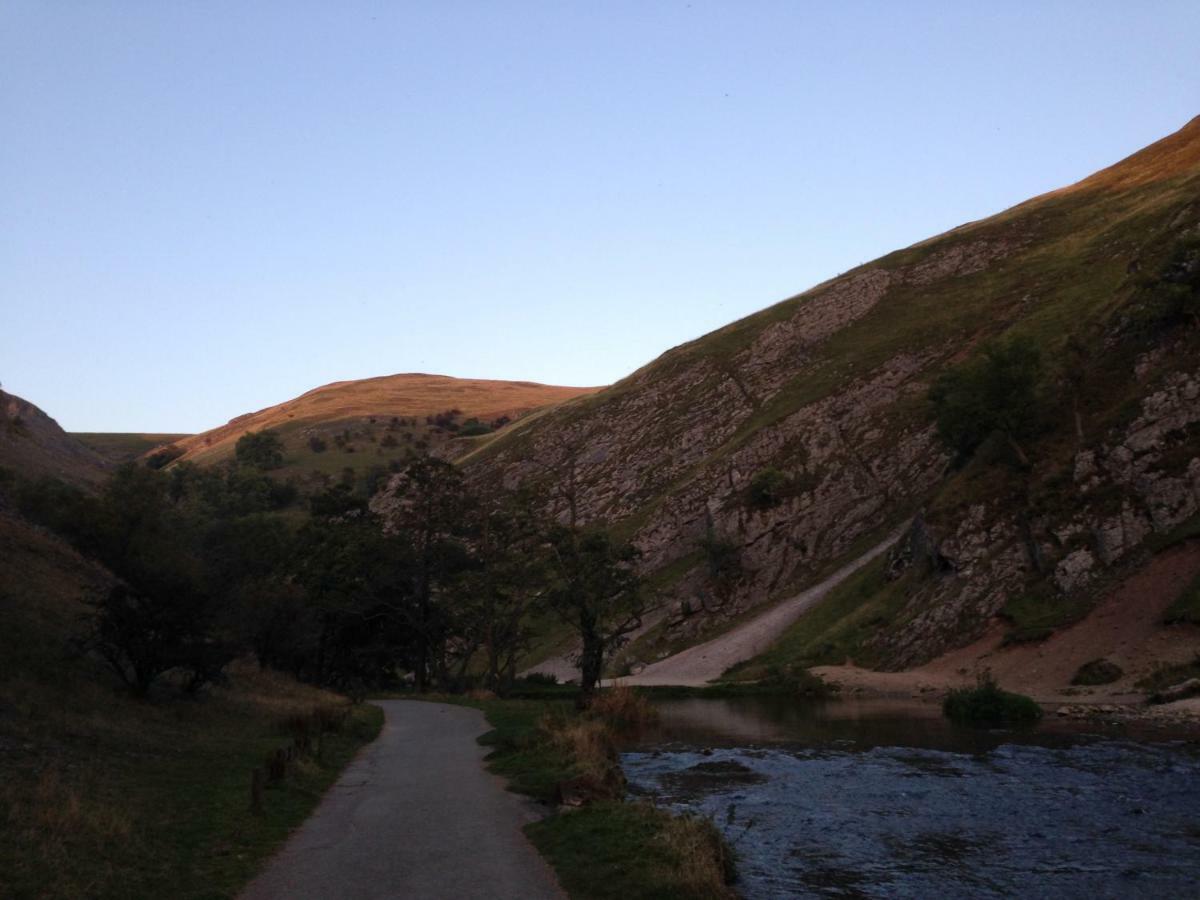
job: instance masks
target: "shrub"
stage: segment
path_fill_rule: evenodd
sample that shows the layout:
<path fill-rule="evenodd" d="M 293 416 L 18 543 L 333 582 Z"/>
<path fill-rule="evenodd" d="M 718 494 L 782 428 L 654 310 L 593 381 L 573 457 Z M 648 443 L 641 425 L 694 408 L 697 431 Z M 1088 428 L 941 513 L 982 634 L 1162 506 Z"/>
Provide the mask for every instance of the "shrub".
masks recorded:
<path fill-rule="evenodd" d="M 476 418 L 471 418 L 462 424 L 459 430 L 459 434 L 465 436 L 477 436 L 491 433 L 492 427 Z"/>
<path fill-rule="evenodd" d="M 239 438 L 235 446 L 235 454 L 238 462 L 251 467 L 266 470 L 280 467 L 283 463 L 283 444 L 277 434 L 269 430 L 258 432 L 248 431 Z"/>
<path fill-rule="evenodd" d="M 1184 682 L 1192 678 L 1200 677 L 1200 653 L 1191 662 L 1179 664 L 1159 664 L 1149 674 L 1138 681 L 1135 686 L 1140 689 L 1157 693 Z"/>
<path fill-rule="evenodd" d="M 1042 709 L 1034 700 L 1026 696 L 1002 690 L 989 671 L 979 676 L 976 687 L 950 690 L 943 703 L 943 714 L 953 721 L 974 724 L 1010 724 L 1034 722 L 1042 717 Z"/>
<path fill-rule="evenodd" d="M 784 688 L 805 697 L 816 698 L 828 697 L 832 692 L 831 688 L 824 680 L 802 667 L 770 665 L 759 682 L 765 685 Z"/>
<path fill-rule="evenodd" d="M 185 450 L 175 445 L 170 445 L 154 452 L 146 460 L 146 465 L 152 469 L 161 469 L 184 454 Z"/>
<path fill-rule="evenodd" d="M 558 684 L 558 678 L 554 673 L 533 672 L 524 676 L 523 680 L 529 685 L 548 686 L 552 686 Z"/>
<path fill-rule="evenodd" d="M 1100 658 L 1088 662 L 1082 665 L 1072 679 L 1071 684 L 1087 686 L 1110 684 L 1120 679 L 1124 673 L 1123 669 L 1118 665 L 1108 660 Z"/>
<path fill-rule="evenodd" d="M 1200 576 L 1197 576 L 1188 586 L 1167 611 L 1164 617 L 1164 624 L 1185 624 L 1200 625 Z"/>
<path fill-rule="evenodd" d="M 327 448 L 327 441 L 316 435 L 312 435 L 308 441 L 308 446 L 313 453 L 323 453 Z"/>
<path fill-rule="evenodd" d="M 748 499 L 751 506 L 756 509 L 768 509 L 780 504 L 786 495 L 790 480 L 786 474 L 774 468 L 768 468 L 756 474 L 751 480 L 748 493 Z"/>

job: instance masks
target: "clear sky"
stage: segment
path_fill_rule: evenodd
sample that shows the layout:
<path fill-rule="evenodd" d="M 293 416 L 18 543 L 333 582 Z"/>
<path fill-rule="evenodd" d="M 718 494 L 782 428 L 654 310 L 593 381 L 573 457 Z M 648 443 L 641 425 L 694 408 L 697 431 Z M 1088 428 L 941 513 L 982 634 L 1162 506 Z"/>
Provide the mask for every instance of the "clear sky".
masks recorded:
<path fill-rule="evenodd" d="M 1200 111 L 1200 2 L 704 2 L 401 2 L 0 0 L 0 380 L 72 430 L 196 431 L 335 380 L 411 371 L 575 384 L 607 384 L 676 345 L 874 257 L 1087 175 L 1182 126 Z"/>

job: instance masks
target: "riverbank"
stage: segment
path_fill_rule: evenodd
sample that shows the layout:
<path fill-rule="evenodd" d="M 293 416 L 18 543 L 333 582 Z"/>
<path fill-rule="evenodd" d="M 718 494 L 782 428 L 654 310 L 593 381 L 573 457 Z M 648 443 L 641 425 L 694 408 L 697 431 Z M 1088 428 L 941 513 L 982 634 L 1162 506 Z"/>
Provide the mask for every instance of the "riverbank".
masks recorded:
<path fill-rule="evenodd" d="M 653 900 L 667 896 L 684 900 L 714 900 L 736 896 L 728 885 L 733 876 L 732 854 L 707 818 L 679 816 L 647 803 L 628 800 L 616 748 L 622 726 L 615 718 L 577 713 L 568 699 L 511 699 L 448 697 L 428 697 L 471 706 L 482 710 L 493 730 L 479 740 L 492 749 L 487 759 L 490 770 L 508 780 L 510 790 L 529 796 L 542 805 L 546 817 L 526 827 L 526 834 L 551 865 L 572 900 Z"/>

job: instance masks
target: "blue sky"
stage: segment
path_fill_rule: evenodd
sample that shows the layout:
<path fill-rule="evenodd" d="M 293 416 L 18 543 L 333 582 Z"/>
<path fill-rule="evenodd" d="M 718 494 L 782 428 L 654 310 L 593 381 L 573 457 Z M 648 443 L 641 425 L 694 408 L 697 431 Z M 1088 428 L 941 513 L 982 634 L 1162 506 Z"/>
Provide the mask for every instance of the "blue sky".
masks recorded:
<path fill-rule="evenodd" d="M 575 384 L 609 383 L 676 345 L 876 256 L 1080 178 L 1169 133 L 1200 112 L 1200 3 L 1186 2 L 967 3 L 571 2 L 58 2 L 7 0 L 0 5 L 0 378 L 5 388 L 42 406 L 70 430 L 196 431 L 334 380 L 410 371 Z"/>

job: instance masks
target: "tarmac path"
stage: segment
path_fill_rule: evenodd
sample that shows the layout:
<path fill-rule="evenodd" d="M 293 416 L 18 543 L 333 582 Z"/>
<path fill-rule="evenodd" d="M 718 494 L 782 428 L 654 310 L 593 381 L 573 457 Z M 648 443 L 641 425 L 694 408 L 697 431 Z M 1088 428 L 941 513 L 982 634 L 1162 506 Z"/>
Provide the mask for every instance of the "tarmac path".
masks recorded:
<path fill-rule="evenodd" d="M 564 900 L 552 871 L 523 834 L 521 826 L 539 818 L 533 804 L 505 790 L 503 781 L 485 770 L 482 762 L 487 751 L 475 740 L 489 729 L 481 711 L 452 705 L 404 700 L 376 701 L 387 717 L 381 735 L 350 764 L 313 813 L 240 896 L 242 900 L 443 900 Z"/>

